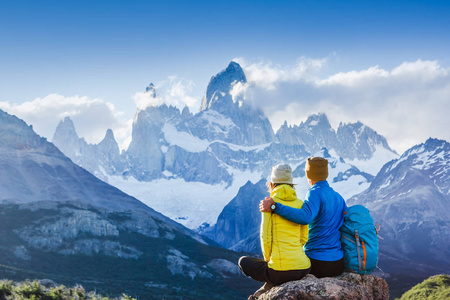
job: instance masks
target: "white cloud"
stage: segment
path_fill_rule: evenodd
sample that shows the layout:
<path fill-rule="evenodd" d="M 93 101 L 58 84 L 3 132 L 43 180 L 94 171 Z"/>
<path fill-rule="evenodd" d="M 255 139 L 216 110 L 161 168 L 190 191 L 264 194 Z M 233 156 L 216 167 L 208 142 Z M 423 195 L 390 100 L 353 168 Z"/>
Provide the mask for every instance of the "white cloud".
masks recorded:
<path fill-rule="evenodd" d="M 133 98 L 137 108 L 140 110 L 144 110 L 148 107 L 153 106 L 158 106 L 164 103 L 163 99 L 162 97 L 158 95 L 154 96 L 153 94 L 146 92 L 138 92 L 134 94 Z"/>
<path fill-rule="evenodd" d="M 331 76 L 324 80 L 322 80 L 315 82 L 319 85 L 335 85 L 352 86 L 356 86 L 381 78 L 386 78 L 389 76 L 389 72 L 379 68 L 379 66 L 375 66 L 366 70 L 358 71 L 353 71 L 342 73 L 342 72 Z"/>
<path fill-rule="evenodd" d="M 238 83 L 234 84 L 230 92 L 231 97 L 232 95 L 233 102 L 242 101 L 246 98 L 246 93 L 249 86 L 248 84 L 244 84 L 241 82 L 236 82 Z"/>
<path fill-rule="evenodd" d="M 240 87 L 240 91 L 245 91 L 246 100 L 262 107 L 272 123 L 275 130 L 287 120 L 288 124 L 298 124 L 311 114 L 321 112 L 326 113 L 335 129 L 340 122 L 355 122 L 359 120 L 386 137 L 391 147 L 401 152 L 416 144 L 424 142 L 428 137 L 436 137 L 450 141 L 450 119 L 447 115 L 450 110 L 450 82 L 449 69 L 445 69 L 436 61 L 425 61 L 405 62 L 390 70 L 386 70 L 377 65 L 363 70 L 337 73 L 325 78 L 318 78 L 318 72 L 327 64 L 327 59 L 319 60 L 303 59 L 301 64 L 283 67 L 269 63 L 248 63 L 240 58 L 249 82 L 246 87 Z"/>
<path fill-rule="evenodd" d="M 48 96 L 19 104 L 12 104 L 8 102 L 0 102 L 0 108 L 11 114 L 15 115 L 29 124 L 33 125 L 35 132 L 51 141 L 58 123 L 66 117 L 70 117 L 74 123 L 78 135 L 86 140 L 88 143 L 97 144 L 103 139 L 108 128 L 113 130 L 115 138 L 121 149 L 127 149 L 130 142 L 131 142 L 132 118 L 117 110 L 113 104 L 100 99 L 91 99 L 85 96 L 76 96 L 68 97 L 56 94 L 50 94 Z M 185 79 L 180 79 L 176 76 L 172 76 L 160 83 L 156 87 L 156 97 L 152 97 L 151 93 L 140 92 L 134 94 L 133 98 L 137 108 L 144 109 L 149 106 L 161 105 L 163 103 L 175 106 L 181 109 L 187 106 L 192 110 L 198 109 L 199 105 L 199 100 L 188 95 L 194 87 L 194 83 Z"/>
<path fill-rule="evenodd" d="M 295 82 L 301 80 L 305 80 L 307 81 L 313 79 L 316 72 L 322 68 L 327 62 L 328 58 L 316 59 L 301 57 L 295 65 L 286 68 L 279 65 L 275 65 L 270 62 L 265 62 L 251 63 L 243 58 L 237 58 L 233 60 L 238 62 L 244 70 L 249 85 L 251 85 L 263 88 L 267 90 L 275 90 L 281 82 Z"/>
<path fill-rule="evenodd" d="M 411 78 L 412 77 L 420 78 L 423 81 L 428 81 L 444 76 L 444 77 L 448 75 L 448 70 L 443 69 L 439 64 L 438 61 L 423 61 L 419 59 L 415 62 L 405 62 L 400 65 L 392 70 L 391 74 L 394 76 L 403 76 Z"/>
<path fill-rule="evenodd" d="M 200 105 L 200 100 L 188 95 L 192 92 L 194 85 L 193 81 L 178 78 L 178 76 L 171 76 L 166 80 L 155 85 L 156 94 L 155 97 L 152 93 L 144 92 L 139 92 L 134 94 L 133 98 L 138 109 L 144 109 L 150 106 L 158 106 L 164 103 L 170 105 L 177 107 L 181 110 L 187 105 L 191 111 L 197 111 Z"/>
<path fill-rule="evenodd" d="M 71 97 L 66 97 L 56 94 L 51 94 L 43 98 L 37 98 L 32 101 L 26 102 L 19 104 L 11 104 L 7 102 L 0 102 L 0 108 L 11 114 L 13 114 L 32 125 L 35 132 L 51 141 L 56 128 L 59 122 L 66 117 L 70 117 L 74 123 L 79 136 L 84 137 L 87 142 L 92 143 L 97 143 L 101 141 L 105 135 L 107 129 L 110 128 L 114 131 L 115 137 L 119 145 L 126 146 L 127 139 L 131 136 L 131 123 L 127 120 L 123 120 L 123 114 L 115 109 L 114 105 L 99 99 L 90 99 L 86 97 L 75 96 Z"/>

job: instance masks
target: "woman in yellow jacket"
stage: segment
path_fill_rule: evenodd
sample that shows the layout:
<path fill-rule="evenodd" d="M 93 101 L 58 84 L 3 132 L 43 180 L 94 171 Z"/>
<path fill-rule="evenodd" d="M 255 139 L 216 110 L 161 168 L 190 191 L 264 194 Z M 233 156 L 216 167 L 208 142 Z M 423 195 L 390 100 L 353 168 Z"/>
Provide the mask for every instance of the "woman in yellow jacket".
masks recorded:
<path fill-rule="evenodd" d="M 257 291 L 249 299 L 256 297 L 267 291 L 272 287 L 289 281 L 301 279 L 310 272 L 311 263 L 309 259 L 303 251 L 303 246 L 306 242 L 308 238 L 308 225 L 301 225 L 287 220 L 276 214 L 268 212 L 263 212 L 260 231 L 261 244 L 264 260 L 245 256 L 240 258 L 239 262 L 239 266 L 243 274 L 259 281 L 265 282 L 262 288 Z M 276 210 L 276 203 L 279 203 L 296 208 L 301 208 L 304 202 L 297 198 L 293 185 L 292 169 L 286 164 L 282 164 L 272 167 L 271 180 L 268 184 L 271 195 L 275 203 L 271 210 Z"/>

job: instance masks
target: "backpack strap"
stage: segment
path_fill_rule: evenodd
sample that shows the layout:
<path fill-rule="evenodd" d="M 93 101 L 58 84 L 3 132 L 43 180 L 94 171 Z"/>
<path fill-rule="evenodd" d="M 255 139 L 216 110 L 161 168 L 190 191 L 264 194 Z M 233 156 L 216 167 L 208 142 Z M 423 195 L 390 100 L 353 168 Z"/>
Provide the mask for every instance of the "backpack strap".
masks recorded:
<path fill-rule="evenodd" d="M 351 242 L 351 243 L 356 244 L 356 241 L 355 241 L 347 236 L 346 234 L 342 233 L 341 236 Z"/>
<path fill-rule="evenodd" d="M 357 248 L 357 252 L 359 267 L 360 272 L 362 269 L 362 264 L 360 252 L 360 247 L 361 247 L 360 243 L 358 230 L 355 230 L 355 236 Z"/>

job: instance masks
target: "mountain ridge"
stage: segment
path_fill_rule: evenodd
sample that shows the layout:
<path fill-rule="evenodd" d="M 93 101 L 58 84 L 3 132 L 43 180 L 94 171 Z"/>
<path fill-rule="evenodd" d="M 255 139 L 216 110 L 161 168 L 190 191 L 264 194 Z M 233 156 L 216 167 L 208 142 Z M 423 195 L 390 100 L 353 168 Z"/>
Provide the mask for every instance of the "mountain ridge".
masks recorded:
<path fill-rule="evenodd" d="M 234 261 L 238 260 L 238 254 L 216 246 L 208 240 L 116 188 L 107 184 L 74 163 L 53 145 L 37 135 L 25 122 L 0 110 L 0 131 L 2 138 L 0 146 L 0 214 L 2 221 L 0 232 L 0 276 L 24 280 L 30 273 L 43 274 L 48 278 L 73 284 L 80 283 L 118 293 L 137 285 L 137 293 L 145 298 L 152 296 L 170 297 L 182 295 L 190 300 L 198 297 L 189 291 L 197 288 L 201 298 L 239 297 L 253 289 L 251 281 L 241 278 L 242 285 L 235 289 L 227 287 L 228 282 L 237 280 L 241 275 Z M 223 292 L 222 297 L 204 286 L 213 286 Z M 148 282 L 154 283 L 151 288 L 145 287 Z"/>

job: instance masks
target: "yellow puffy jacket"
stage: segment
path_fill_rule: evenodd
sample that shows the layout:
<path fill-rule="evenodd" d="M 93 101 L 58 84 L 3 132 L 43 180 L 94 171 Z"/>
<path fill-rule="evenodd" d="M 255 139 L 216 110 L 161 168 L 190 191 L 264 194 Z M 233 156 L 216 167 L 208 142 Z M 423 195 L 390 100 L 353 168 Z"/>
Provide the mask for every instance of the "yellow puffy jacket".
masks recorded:
<path fill-rule="evenodd" d="M 289 221 L 278 215 L 268 212 L 263 212 L 260 232 L 261 242 L 261 246 L 264 258 L 270 268 L 274 270 L 282 271 L 308 269 L 311 265 L 310 261 L 303 250 L 303 245 L 308 241 L 308 225 L 302 225 Z M 295 208 L 301 208 L 304 202 L 297 198 L 295 190 L 289 185 L 284 184 L 278 186 L 272 191 L 271 196 L 275 202 Z"/>

